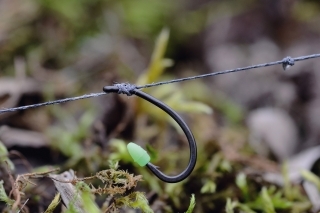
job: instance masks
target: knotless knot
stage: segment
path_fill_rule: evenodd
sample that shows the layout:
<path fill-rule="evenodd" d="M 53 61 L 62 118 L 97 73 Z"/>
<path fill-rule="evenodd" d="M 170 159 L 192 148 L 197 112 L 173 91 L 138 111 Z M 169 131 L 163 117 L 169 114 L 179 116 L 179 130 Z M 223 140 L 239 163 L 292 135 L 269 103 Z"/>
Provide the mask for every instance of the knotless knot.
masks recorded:
<path fill-rule="evenodd" d="M 136 85 L 134 85 L 127 83 L 120 83 L 118 84 L 113 85 L 117 87 L 118 87 L 119 91 L 118 89 L 118 94 L 125 94 L 129 96 L 133 95 L 134 90 L 136 89 Z"/>
<path fill-rule="evenodd" d="M 285 57 L 282 61 L 282 65 L 284 70 L 287 70 L 288 69 L 295 64 L 295 62 L 293 58 L 289 56 Z"/>

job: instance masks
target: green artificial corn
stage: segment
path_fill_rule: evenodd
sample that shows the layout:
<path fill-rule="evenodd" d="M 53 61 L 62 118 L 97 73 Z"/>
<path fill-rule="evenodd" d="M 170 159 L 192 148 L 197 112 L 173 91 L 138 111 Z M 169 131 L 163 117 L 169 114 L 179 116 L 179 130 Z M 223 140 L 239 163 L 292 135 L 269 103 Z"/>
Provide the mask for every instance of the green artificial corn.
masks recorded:
<path fill-rule="evenodd" d="M 132 142 L 130 142 L 127 146 L 128 151 L 131 157 L 133 158 L 134 162 L 138 163 L 140 166 L 144 166 L 150 161 L 150 157 L 148 153 L 140 146 Z"/>

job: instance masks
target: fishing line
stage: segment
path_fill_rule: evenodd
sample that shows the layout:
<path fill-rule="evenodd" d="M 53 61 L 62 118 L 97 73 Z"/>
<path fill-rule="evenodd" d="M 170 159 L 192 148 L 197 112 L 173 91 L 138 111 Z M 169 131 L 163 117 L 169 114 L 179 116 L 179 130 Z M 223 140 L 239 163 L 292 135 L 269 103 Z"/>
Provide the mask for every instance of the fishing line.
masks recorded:
<path fill-rule="evenodd" d="M 281 60 L 267 63 L 260 64 L 239 68 L 221 71 L 205 74 L 188 77 L 159 82 L 137 86 L 129 84 L 115 84 L 123 94 L 131 95 L 131 91 L 135 89 L 140 89 L 158 86 L 175 83 L 202 78 L 215 76 L 225 74 L 242 71 L 272 66 L 282 64 L 284 70 L 286 70 L 295 64 L 295 62 L 300 61 L 316 58 L 320 57 L 320 54 L 315 54 L 293 58 L 288 56 Z M 108 91 L 98 93 L 93 93 L 75 97 L 68 98 L 52 101 L 36 104 L 4 109 L 0 110 L 0 114 L 8 112 L 11 112 L 23 110 L 50 105 L 57 104 L 84 99 L 105 95 L 109 93 Z"/>
<path fill-rule="evenodd" d="M 52 101 L 50 101 L 42 103 L 30 105 L 23 106 L 19 107 L 9 108 L 1 110 L 0 109 L 0 114 L 8 112 L 12 112 L 17 111 L 24 110 L 32 108 L 40 107 L 50 105 L 65 103 L 66 102 L 79 100 L 84 99 L 105 95 L 108 93 L 102 92 L 100 93 L 95 93 L 87 94 L 80 96 L 68 98 Z"/>

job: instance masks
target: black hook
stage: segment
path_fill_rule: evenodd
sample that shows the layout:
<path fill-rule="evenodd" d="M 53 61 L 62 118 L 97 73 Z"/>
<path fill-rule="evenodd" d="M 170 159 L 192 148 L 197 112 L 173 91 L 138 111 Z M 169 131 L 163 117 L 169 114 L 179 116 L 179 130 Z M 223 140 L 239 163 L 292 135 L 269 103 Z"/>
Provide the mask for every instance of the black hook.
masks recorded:
<path fill-rule="evenodd" d="M 175 176 L 170 176 L 166 175 L 159 170 L 158 170 L 156 166 L 149 162 L 147 166 L 151 171 L 153 173 L 160 179 L 165 182 L 172 183 L 180 182 L 189 176 L 193 170 L 195 166 L 197 158 L 197 148 L 195 140 L 191 131 L 187 125 L 179 115 L 175 111 L 165 104 L 152 96 L 145 93 L 141 91 L 134 85 L 123 83 L 121 84 L 116 84 L 113 86 L 107 86 L 103 88 L 103 91 L 107 93 L 114 92 L 114 93 L 125 94 L 129 96 L 133 95 L 133 94 L 138 96 L 153 104 L 161 109 L 171 116 L 179 125 L 182 129 L 186 136 L 189 144 L 190 152 L 190 157 L 188 165 L 186 169 L 181 173 Z"/>

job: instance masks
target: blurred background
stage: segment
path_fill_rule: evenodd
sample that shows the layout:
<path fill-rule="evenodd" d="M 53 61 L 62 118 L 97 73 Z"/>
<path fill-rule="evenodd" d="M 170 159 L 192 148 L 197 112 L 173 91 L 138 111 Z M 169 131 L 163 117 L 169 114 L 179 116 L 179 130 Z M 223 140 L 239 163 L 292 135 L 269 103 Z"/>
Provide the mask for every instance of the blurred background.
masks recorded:
<path fill-rule="evenodd" d="M 169 105 L 183 117 L 192 130 L 197 141 L 199 158 L 195 170 L 186 181 L 176 184 L 164 184 L 144 168 L 137 168 L 124 148 L 128 142 L 133 141 L 146 148 L 151 155 L 153 163 L 160 166 L 161 170 L 168 174 L 177 174 L 186 167 L 189 156 L 186 140 L 178 127 L 170 118 L 153 106 L 134 96 L 129 97 L 112 94 L 90 99 L 10 113 L 0 114 L 0 139 L 2 147 L 0 177 L 8 194 L 12 186 L 3 160 L 10 161 L 11 174 L 15 175 L 58 167 L 63 171 L 71 168 L 76 171 L 78 176 L 83 177 L 108 168 L 108 160 L 119 160 L 120 168 L 136 175 L 142 174 L 145 181 L 140 183 L 137 189 L 146 193 L 149 203 L 154 212 L 186 212 L 191 194 L 195 194 L 197 204 L 193 212 L 269 212 L 264 205 L 267 193 L 274 212 L 315 212 L 320 209 L 320 182 L 311 178 L 320 175 L 320 84 L 319 59 L 297 62 L 291 69 L 283 71 L 282 65 L 156 87 L 143 90 Z M 178 0 L 174 1 L 164 0 L 0 0 L 0 108 L 6 108 L 26 105 L 102 91 L 103 86 L 111 85 L 117 82 L 128 82 L 138 85 L 230 69 L 279 60 L 287 56 L 296 57 L 320 52 L 320 2 L 316 0 L 223 0 Z M 30 212 L 43 212 L 53 199 L 55 189 L 51 180 L 41 180 L 25 189 L 25 197 L 30 199 L 26 205 Z M 102 203 L 105 197 L 97 198 L 98 203 Z M 301 175 L 301 170 L 308 171 L 307 175 Z M 0 208 L 5 210 L 5 204 L 1 203 Z"/>

